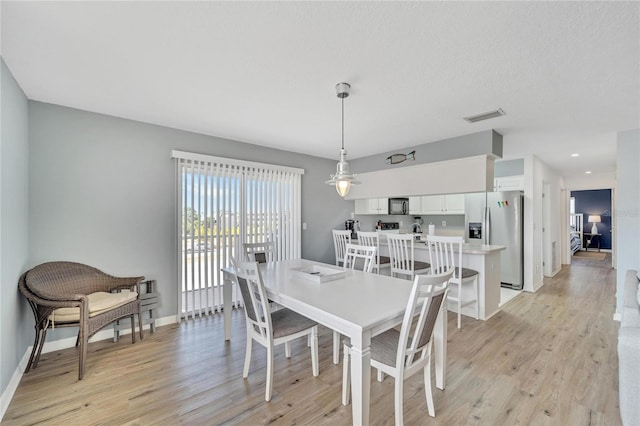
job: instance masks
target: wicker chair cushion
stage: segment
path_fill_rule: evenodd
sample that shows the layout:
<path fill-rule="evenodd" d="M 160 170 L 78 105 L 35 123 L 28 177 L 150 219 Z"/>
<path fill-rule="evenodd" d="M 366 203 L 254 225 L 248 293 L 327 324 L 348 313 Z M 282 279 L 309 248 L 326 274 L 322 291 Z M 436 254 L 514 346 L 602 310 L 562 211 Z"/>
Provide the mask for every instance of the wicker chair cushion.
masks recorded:
<path fill-rule="evenodd" d="M 115 293 L 99 292 L 93 293 L 88 295 L 89 317 L 93 317 L 96 315 L 123 305 L 137 299 L 137 292 L 130 292 L 123 292 Z M 71 307 L 69 308 L 57 308 L 49 317 L 51 321 L 58 322 L 75 322 L 79 321 L 80 311 L 80 307 Z"/>

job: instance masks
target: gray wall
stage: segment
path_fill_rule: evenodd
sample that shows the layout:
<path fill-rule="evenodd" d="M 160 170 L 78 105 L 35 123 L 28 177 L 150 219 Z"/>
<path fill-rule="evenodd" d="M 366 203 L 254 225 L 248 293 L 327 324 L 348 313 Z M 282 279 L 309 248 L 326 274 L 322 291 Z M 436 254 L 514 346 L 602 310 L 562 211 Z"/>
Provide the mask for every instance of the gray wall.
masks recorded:
<path fill-rule="evenodd" d="M 28 100 L 12 76 L 4 61 L 0 59 L 1 88 L 0 134 L 0 315 L 0 394 L 4 393 L 18 364 L 33 336 L 33 321 L 27 304 L 21 297 L 17 289 L 19 275 L 26 269 L 28 261 Z"/>
<path fill-rule="evenodd" d="M 70 260 L 89 264 L 114 275 L 142 275 L 157 280 L 161 297 L 160 317 L 177 314 L 177 270 L 175 228 L 175 163 L 169 157 L 172 149 L 301 168 L 305 170 L 302 180 L 302 220 L 307 223 L 307 230 L 302 232 L 302 255 L 306 258 L 334 263 L 334 253 L 330 230 L 334 227 L 342 227 L 353 203 L 342 200 L 333 187 L 323 184 L 335 167 L 336 161 L 287 152 L 54 105 L 30 101 L 29 106 L 30 148 L 30 204 L 29 214 L 30 232 L 29 259 L 32 266 L 49 260 Z M 50 340 L 68 336 L 67 330 L 55 330 Z"/>
<path fill-rule="evenodd" d="M 353 202 L 344 201 L 324 182 L 335 169 L 335 161 L 287 152 L 38 102 L 29 102 L 2 60 L 2 78 L 0 206 L 0 282 L 1 286 L 0 393 L 4 393 L 21 358 L 33 340 L 33 318 L 26 303 L 17 291 L 18 276 L 31 266 L 50 260 L 72 260 L 90 264 L 116 275 L 142 274 L 157 280 L 162 297 L 159 317 L 177 314 L 177 298 L 175 240 L 175 167 L 169 152 L 176 149 L 239 159 L 292 166 L 306 170 L 302 180 L 302 219 L 308 226 L 302 233 L 302 255 L 306 258 L 334 263 L 334 255 L 330 230 L 343 227 L 344 221 L 353 209 Z M 49 333 L 47 341 L 73 336 L 74 330 L 57 330 Z"/>
<path fill-rule="evenodd" d="M 617 140 L 616 205 L 617 223 L 616 242 L 617 294 L 616 312 L 621 315 L 622 309 L 622 297 L 625 271 L 629 269 L 640 269 L 640 245 L 639 241 L 640 227 L 640 129 L 618 133 Z"/>
<path fill-rule="evenodd" d="M 493 130 L 484 131 L 436 141 L 381 154 L 349 160 L 351 170 L 355 173 L 360 173 L 415 165 L 481 155 L 494 155 L 500 159 L 503 153 L 502 146 L 503 136 Z M 415 150 L 415 160 L 392 165 L 386 163 L 385 159 L 390 155 L 398 153 L 406 154 Z"/>

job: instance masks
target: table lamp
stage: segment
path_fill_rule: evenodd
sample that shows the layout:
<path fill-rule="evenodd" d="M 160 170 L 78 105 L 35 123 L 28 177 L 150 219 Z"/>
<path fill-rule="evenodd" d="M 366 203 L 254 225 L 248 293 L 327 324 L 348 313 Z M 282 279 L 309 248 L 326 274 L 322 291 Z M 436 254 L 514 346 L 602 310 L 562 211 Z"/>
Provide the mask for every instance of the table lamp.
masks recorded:
<path fill-rule="evenodd" d="M 593 224 L 591 231 L 591 234 L 598 234 L 597 224 L 596 226 L 596 224 L 601 222 L 601 216 L 599 215 L 589 215 L 588 218 L 588 222 L 592 222 Z"/>

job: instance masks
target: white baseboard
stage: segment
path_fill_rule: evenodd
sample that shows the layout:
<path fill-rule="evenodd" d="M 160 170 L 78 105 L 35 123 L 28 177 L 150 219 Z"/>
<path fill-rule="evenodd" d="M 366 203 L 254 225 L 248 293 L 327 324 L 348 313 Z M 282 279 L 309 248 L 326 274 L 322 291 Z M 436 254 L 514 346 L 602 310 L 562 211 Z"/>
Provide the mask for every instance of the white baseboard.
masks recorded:
<path fill-rule="evenodd" d="M 545 277 L 553 278 L 551 277 L 553 277 L 561 271 L 561 267 L 558 267 L 558 268 L 552 271 L 551 274 L 552 275 L 545 275 Z"/>
<path fill-rule="evenodd" d="M 484 321 L 487 321 L 492 317 L 500 312 L 502 307 L 500 307 L 500 308 L 496 310 L 488 316 L 485 313 L 485 317 Z"/>
<path fill-rule="evenodd" d="M 0 397 L 0 422 L 5 414 L 12 399 L 14 394 L 18 387 L 24 371 L 26 368 L 32 347 L 30 345 L 27 349 L 14 372 L 8 385 L 5 390 Z"/>
<path fill-rule="evenodd" d="M 17 389 L 29 359 L 33 346 L 28 346 L 23 356 L 15 370 L 7 387 L 0 397 L 0 421 L 1 421 Z M 75 346 L 76 341 L 76 337 L 72 337 L 44 343 L 42 353 L 46 353 L 68 348 Z M 88 342 L 93 342 L 108 339 L 113 339 L 114 333 L 112 327 L 97 332 Z M 178 323 L 180 316 L 174 315 L 156 319 L 156 327 Z M 121 330 L 119 334 L 130 334 L 132 329 Z M 142 329 L 149 329 L 151 325 L 145 325 Z"/>
<path fill-rule="evenodd" d="M 529 287 L 525 281 L 523 288 L 521 289 L 526 292 L 533 293 L 534 293 L 540 289 L 543 285 L 545 280 L 541 279 L 530 286 Z"/>

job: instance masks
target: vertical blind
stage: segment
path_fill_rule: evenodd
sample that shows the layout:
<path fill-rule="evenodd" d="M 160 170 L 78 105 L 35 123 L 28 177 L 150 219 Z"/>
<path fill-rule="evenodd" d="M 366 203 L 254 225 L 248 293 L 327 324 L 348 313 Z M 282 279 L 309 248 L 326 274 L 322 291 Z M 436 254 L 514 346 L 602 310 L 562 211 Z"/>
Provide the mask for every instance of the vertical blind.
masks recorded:
<path fill-rule="evenodd" d="M 241 243 L 274 241 L 276 249 L 275 260 L 299 258 L 301 250 L 301 175 L 305 172 L 301 169 L 203 155 L 173 150 L 172 157 L 176 160 L 177 172 L 177 218 L 179 289 L 180 312 L 183 318 L 191 318 L 217 312 L 222 306 L 222 275 L 221 268 L 229 266 L 231 256 L 239 260 L 246 260 Z M 234 305 L 239 302 L 239 293 L 234 287 L 233 296 Z"/>

